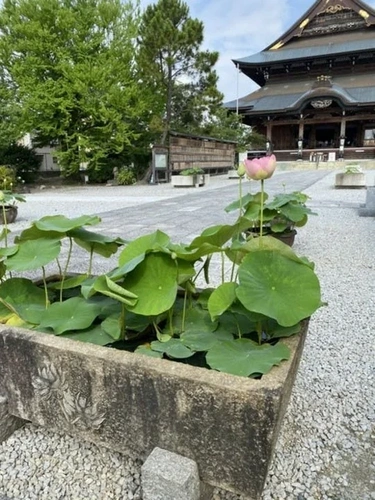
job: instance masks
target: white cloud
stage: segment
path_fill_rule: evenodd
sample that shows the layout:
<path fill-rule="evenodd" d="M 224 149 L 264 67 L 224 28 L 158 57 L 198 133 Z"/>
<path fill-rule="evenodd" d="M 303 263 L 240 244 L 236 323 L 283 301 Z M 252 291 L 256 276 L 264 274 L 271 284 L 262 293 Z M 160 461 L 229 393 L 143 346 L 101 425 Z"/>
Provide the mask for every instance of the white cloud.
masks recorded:
<path fill-rule="evenodd" d="M 219 76 L 219 90 L 224 93 L 224 101 L 236 100 L 237 95 L 237 71 L 231 59 L 239 59 L 259 52 L 276 40 L 313 5 L 314 0 L 238 0 L 231 2 L 224 0 L 187 0 L 191 16 L 199 19 L 204 23 L 205 31 L 204 48 L 218 51 L 220 56 L 216 69 Z M 241 73 L 238 78 L 238 94 L 240 98 L 256 89 L 257 85 Z M 375 0 L 366 0 L 369 6 L 375 8 Z M 141 0 L 142 7 L 149 4 L 151 0 Z"/>
<path fill-rule="evenodd" d="M 225 100 L 231 100 L 237 98 L 237 72 L 232 60 L 247 56 L 260 51 L 275 40 L 282 34 L 285 29 L 289 11 L 289 0 L 250 0 L 239 0 L 229 6 L 227 0 L 211 0 L 200 2 L 190 2 L 191 15 L 200 19 L 204 22 L 205 30 L 205 37 L 204 46 L 211 50 L 218 50 L 220 54 L 220 59 L 217 66 L 217 71 L 220 77 L 219 88 L 225 95 Z M 242 96 L 254 89 L 257 85 L 240 73 L 239 78 L 239 95 Z"/>

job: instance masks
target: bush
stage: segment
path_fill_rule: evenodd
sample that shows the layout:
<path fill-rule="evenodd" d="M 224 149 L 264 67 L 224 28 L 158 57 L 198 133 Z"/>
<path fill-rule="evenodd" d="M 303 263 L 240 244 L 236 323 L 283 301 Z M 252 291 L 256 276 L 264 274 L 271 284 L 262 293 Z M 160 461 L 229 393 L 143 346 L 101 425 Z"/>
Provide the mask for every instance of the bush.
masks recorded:
<path fill-rule="evenodd" d="M 6 166 L 2 165 L 0 165 L 0 190 L 8 190 L 12 191 L 14 187 L 16 184 L 16 180 L 14 170 Z"/>
<path fill-rule="evenodd" d="M 135 183 L 136 182 L 136 178 L 132 170 L 125 168 L 123 168 L 118 172 L 117 179 L 116 179 L 119 185 L 131 185 Z"/>
<path fill-rule="evenodd" d="M 191 167 L 193 168 L 188 168 L 181 170 L 180 175 L 188 176 L 189 175 L 197 175 L 204 174 L 204 170 L 198 167 Z"/>
<path fill-rule="evenodd" d="M 0 165 L 5 165 L 14 171 L 14 178 L 20 177 L 25 183 L 32 183 L 36 181 L 41 164 L 42 159 L 34 150 L 22 145 L 16 144 L 12 144 L 5 147 L 0 147 Z"/>

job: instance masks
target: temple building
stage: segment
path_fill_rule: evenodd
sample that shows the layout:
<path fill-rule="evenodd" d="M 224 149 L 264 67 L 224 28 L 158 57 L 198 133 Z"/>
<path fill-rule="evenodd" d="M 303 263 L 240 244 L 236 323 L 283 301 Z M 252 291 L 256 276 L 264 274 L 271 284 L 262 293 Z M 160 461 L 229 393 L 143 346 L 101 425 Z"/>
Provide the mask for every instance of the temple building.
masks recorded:
<path fill-rule="evenodd" d="M 317 0 L 305 14 L 285 33 L 272 44 L 259 53 L 234 61 L 238 69 L 261 87 L 255 92 L 226 104 L 227 108 L 244 116 L 242 120 L 267 138 L 267 147 L 275 152 L 279 160 L 291 160 L 296 159 L 313 160 L 318 157 L 323 160 L 375 158 L 375 11 L 360 0 Z"/>

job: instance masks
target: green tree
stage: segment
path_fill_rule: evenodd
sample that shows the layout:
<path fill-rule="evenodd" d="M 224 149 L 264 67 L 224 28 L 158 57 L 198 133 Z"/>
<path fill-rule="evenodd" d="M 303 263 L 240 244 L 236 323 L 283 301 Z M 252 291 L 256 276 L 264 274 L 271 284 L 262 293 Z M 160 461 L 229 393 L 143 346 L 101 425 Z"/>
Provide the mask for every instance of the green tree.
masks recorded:
<path fill-rule="evenodd" d="M 205 121 L 201 123 L 200 130 L 201 134 L 221 139 L 237 141 L 237 151 L 240 152 L 252 148 L 264 149 L 266 144 L 266 137 L 258 133 L 242 123 L 242 116 L 234 113 L 229 113 L 222 105 L 216 107 L 210 115 L 208 115 Z"/>
<path fill-rule="evenodd" d="M 78 171 L 81 163 L 88 163 L 90 169 L 100 168 L 100 161 L 108 155 L 118 153 L 125 148 L 131 149 L 138 137 L 137 128 L 142 117 L 148 110 L 147 98 L 138 84 L 134 59 L 134 53 L 139 24 L 138 11 L 131 2 L 123 3 L 119 0 L 5 0 L 0 12 L 0 56 L 12 86 L 17 89 L 15 97 L 21 109 L 17 122 L 18 130 L 33 132 L 37 143 L 46 145 L 52 141 L 58 146 L 57 156 L 66 174 L 72 174 Z"/>
<path fill-rule="evenodd" d="M 212 105 L 222 98 L 216 87 L 217 77 L 214 67 L 218 59 L 218 53 L 201 50 L 204 27 L 202 22 L 189 16 L 189 6 L 180 0 L 159 0 L 156 4 L 150 5 L 146 8 L 142 16 L 139 42 L 139 60 L 144 84 L 153 91 L 154 99 L 153 108 L 154 116 L 150 127 L 161 133 L 161 144 L 165 143 L 169 131 L 173 124 L 180 124 L 185 114 L 184 126 L 199 121 Z"/>

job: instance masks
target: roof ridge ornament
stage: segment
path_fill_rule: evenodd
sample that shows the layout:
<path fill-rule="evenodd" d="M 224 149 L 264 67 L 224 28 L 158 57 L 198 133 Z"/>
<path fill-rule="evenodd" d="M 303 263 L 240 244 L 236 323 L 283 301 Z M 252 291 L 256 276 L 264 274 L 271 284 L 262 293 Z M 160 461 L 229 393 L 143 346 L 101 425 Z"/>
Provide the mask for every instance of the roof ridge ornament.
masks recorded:
<path fill-rule="evenodd" d="M 316 81 L 313 83 L 312 88 L 316 88 L 327 87 L 329 88 L 332 87 L 332 80 L 330 76 L 326 75 L 319 75 L 318 77 L 317 75 Z"/>

